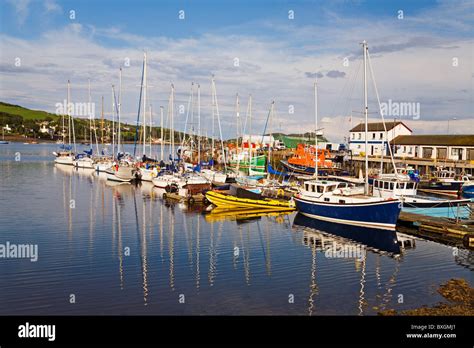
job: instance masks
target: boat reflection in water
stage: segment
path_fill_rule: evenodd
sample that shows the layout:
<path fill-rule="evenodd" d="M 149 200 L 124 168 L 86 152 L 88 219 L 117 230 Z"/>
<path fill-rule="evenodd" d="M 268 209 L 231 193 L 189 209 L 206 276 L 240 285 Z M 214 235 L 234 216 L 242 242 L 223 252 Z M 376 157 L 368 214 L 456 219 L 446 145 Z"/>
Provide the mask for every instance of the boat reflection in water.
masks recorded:
<path fill-rule="evenodd" d="M 270 211 L 267 209 L 241 209 L 237 208 L 233 209 L 227 209 L 215 208 L 205 215 L 206 222 L 213 222 L 226 220 L 235 221 L 238 223 L 243 223 L 249 221 L 257 220 L 263 217 L 275 217 L 276 222 L 283 222 L 288 216 L 293 211 Z"/>
<path fill-rule="evenodd" d="M 397 231 L 383 230 L 373 228 L 369 228 L 357 226 L 351 226 L 338 224 L 312 219 L 298 213 L 294 220 L 294 225 L 306 227 L 322 232 L 345 238 L 355 242 L 361 243 L 369 247 L 379 251 L 383 251 L 395 254 L 400 254 L 400 248 L 397 237 Z"/>

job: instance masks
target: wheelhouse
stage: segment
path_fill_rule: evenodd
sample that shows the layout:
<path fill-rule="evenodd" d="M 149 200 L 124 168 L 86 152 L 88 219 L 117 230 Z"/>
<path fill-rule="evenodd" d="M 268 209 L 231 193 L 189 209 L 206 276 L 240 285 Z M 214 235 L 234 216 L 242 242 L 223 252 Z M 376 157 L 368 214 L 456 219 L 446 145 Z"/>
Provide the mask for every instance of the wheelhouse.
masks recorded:
<path fill-rule="evenodd" d="M 374 179 L 373 183 L 373 187 L 374 191 L 381 191 L 403 193 L 409 193 L 411 194 L 417 191 L 417 183 L 413 181 L 400 181 L 392 180 Z"/>

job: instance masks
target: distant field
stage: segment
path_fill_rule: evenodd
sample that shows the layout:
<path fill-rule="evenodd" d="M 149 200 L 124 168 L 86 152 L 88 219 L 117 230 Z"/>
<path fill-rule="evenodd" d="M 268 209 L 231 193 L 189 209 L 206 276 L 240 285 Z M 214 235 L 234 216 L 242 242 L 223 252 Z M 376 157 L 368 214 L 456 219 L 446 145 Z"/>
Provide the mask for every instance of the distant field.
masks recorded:
<path fill-rule="evenodd" d="M 27 109 L 17 105 L 8 104 L 6 103 L 0 102 L 0 112 L 4 112 L 9 114 L 22 116 L 24 120 L 41 120 L 50 117 L 55 120 L 60 116 L 42 111 L 37 110 L 33 110 Z"/>

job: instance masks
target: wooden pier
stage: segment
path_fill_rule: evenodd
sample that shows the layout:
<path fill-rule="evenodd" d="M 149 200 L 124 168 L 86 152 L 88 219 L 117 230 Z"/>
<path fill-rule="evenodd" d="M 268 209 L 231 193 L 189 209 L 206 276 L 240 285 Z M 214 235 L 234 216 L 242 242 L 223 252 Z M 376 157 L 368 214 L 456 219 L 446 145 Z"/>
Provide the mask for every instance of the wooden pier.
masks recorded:
<path fill-rule="evenodd" d="M 452 244 L 458 244 L 461 242 L 467 248 L 474 248 L 474 221 L 470 220 L 466 221 L 462 220 L 456 221 L 453 219 L 441 218 L 405 212 L 401 211 L 397 225 L 397 230 L 401 232 L 438 241 L 441 241 Z"/>

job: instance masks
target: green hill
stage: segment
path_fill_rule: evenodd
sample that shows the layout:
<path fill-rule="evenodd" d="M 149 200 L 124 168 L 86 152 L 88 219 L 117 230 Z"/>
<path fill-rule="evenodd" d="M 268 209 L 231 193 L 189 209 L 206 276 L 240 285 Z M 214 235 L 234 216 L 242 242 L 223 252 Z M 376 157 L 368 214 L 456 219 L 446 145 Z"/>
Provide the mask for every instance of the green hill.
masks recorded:
<path fill-rule="evenodd" d="M 0 102 L 0 112 L 5 114 L 21 116 L 25 120 L 32 120 L 36 121 L 43 120 L 47 120 L 51 117 L 51 120 L 56 120 L 60 117 L 58 115 L 50 113 L 43 111 L 26 109 L 26 108 L 16 105 Z"/>

